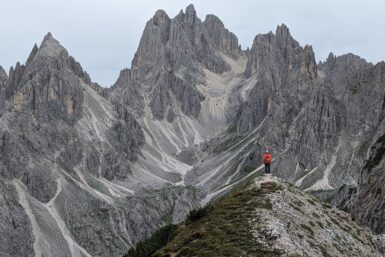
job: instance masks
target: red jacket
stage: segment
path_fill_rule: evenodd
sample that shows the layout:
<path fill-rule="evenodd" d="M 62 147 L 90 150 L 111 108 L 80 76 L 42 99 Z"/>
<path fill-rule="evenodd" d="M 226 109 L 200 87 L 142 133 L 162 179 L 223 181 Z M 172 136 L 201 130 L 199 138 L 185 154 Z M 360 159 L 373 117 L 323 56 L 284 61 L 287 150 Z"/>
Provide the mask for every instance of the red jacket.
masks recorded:
<path fill-rule="evenodd" d="M 264 164 L 270 164 L 272 160 L 272 155 L 269 153 L 265 153 L 264 152 L 263 157 Z"/>

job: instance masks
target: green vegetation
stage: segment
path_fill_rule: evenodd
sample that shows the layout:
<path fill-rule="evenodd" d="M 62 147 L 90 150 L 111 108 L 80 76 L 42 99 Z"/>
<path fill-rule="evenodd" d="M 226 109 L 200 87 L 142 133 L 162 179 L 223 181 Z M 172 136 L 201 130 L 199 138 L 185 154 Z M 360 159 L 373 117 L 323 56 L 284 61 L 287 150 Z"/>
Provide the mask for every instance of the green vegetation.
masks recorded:
<path fill-rule="evenodd" d="M 349 89 L 351 90 L 349 91 L 351 91 L 353 95 L 358 94 L 360 90 L 359 89 L 358 87 L 353 87 Z"/>
<path fill-rule="evenodd" d="M 165 246 L 152 255 L 157 257 L 172 256 L 197 256 L 201 257 L 216 256 L 281 256 L 281 253 L 276 250 L 264 247 L 255 240 L 251 230 L 250 220 L 254 217 L 254 212 L 256 208 L 262 208 L 271 209 L 272 205 L 269 200 L 264 197 L 267 193 L 275 192 L 280 188 L 274 182 L 263 183 L 260 189 L 250 185 L 249 183 L 237 190 L 230 193 L 220 200 L 212 207 L 208 209 L 196 210 L 189 214 L 188 221 L 179 225 L 174 238 Z"/>
<path fill-rule="evenodd" d="M 313 217 L 316 217 L 314 218 L 318 219 L 322 218 L 316 213 L 314 212 L 312 213 Z"/>
<path fill-rule="evenodd" d="M 323 246 L 319 246 L 319 248 L 324 257 L 331 257 L 333 256 L 329 255 L 325 247 Z"/>
<path fill-rule="evenodd" d="M 327 203 L 323 203 L 322 206 L 324 209 L 330 209 L 333 207 L 331 205 Z"/>
<path fill-rule="evenodd" d="M 225 135 L 222 141 L 223 142 L 221 142 L 213 148 L 213 153 L 218 153 L 227 150 L 240 141 L 244 138 L 244 136 L 240 136 L 237 132 L 237 128 L 235 126 L 231 126 L 233 127 L 229 127 L 225 132 Z"/>
<path fill-rule="evenodd" d="M 130 249 L 127 254 L 124 255 L 124 257 L 148 257 L 152 256 L 153 253 L 165 245 L 175 236 L 176 228 L 177 230 L 177 225 L 173 225 L 171 224 L 157 230 L 149 239 L 148 239 L 142 242 L 139 242 L 135 247 Z"/>
<path fill-rule="evenodd" d="M 324 229 L 324 225 L 319 221 L 316 221 L 320 228 L 323 229 Z"/>
<path fill-rule="evenodd" d="M 242 167 L 243 172 L 249 173 L 250 172 L 254 170 L 255 168 L 255 167 L 248 165 L 246 165 Z"/>
<path fill-rule="evenodd" d="M 210 211 L 211 211 L 213 207 L 210 205 L 206 205 L 208 206 L 196 209 L 191 210 L 186 219 L 186 224 L 189 224 L 194 222 L 202 218 L 207 216 Z"/>
<path fill-rule="evenodd" d="M 316 206 L 315 202 L 309 199 L 307 199 L 307 200 L 311 205 Z"/>
<path fill-rule="evenodd" d="M 294 209 L 303 214 L 305 214 L 300 208 L 295 205 L 291 203 L 288 204 Z"/>
<path fill-rule="evenodd" d="M 308 231 L 311 236 L 314 236 L 314 231 L 308 226 L 304 224 L 299 225 L 305 230 Z"/>
<path fill-rule="evenodd" d="M 229 149 L 232 146 L 239 142 L 243 137 L 235 134 L 231 134 L 227 136 L 222 143 L 218 144 L 213 150 L 214 153 L 217 153 L 222 152 Z"/>
<path fill-rule="evenodd" d="M 228 127 L 226 131 L 227 134 L 234 134 L 238 131 L 237 130 L 236 126 L 230 126 L 232 127 Z"/>

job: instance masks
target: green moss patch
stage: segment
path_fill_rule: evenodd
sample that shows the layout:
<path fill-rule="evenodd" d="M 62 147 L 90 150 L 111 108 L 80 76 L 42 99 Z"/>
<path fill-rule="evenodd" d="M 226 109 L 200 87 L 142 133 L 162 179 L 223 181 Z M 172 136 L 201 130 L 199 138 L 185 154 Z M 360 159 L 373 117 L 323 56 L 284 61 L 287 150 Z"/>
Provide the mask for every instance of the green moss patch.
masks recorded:
<path fill-rule="evenodd" d="M 170 224 L 158 230 L 148 239 L 142 242 L 139 242 L 135 247 L 130 249 L 126 255 L 123 256 L 125 257 L 151 257 L 153 253 L 168 243 L 175 235 L 175 233 L 177 229 L 177 225 L 174 225 Z"/>

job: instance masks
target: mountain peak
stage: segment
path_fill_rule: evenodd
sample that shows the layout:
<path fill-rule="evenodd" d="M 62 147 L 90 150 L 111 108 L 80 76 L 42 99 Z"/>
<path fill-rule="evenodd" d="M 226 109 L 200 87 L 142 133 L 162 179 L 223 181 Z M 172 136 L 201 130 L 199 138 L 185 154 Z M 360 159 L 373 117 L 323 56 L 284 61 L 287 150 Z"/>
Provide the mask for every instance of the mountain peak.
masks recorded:
<path fill-rule="evenodd" d="M 222 21 L 217 16 L 213 14 L 207 14 L 205 18 L 204 22 L 208 23 L 209 22 L 217 23 L 220 24 L 223 28 L 224 26 L 224 25 Z"/>
<path fill-rule="evenodd" d="M 203 23 L 208 33 L 213 41 L 214 45 L 224 52 L 233 56 L 239 55 L 240 51 L 238 43 L 238 39 L 235 34 L 226 29 L 222 21 L 216 16 L 212 14 L 208 14 L 205 19 Z"/>
<path fill-rule="evenodd" d="M 282 25 L 277 25 L 276 32 L 278 33 L 280 31 L 285 31 L 289 32 L 289 29 L 286 24 L 282 23 L 280 24 Z"/>
<path fill-rule="evenodd" d="M 332 52 L 330 52 L 327 58 L 328 59 L 330 59 L 331 60 L 336 58 L 335 54 Z"/>
<path fill-rule="evenodd" d="M 40 55 L 55 56 L 59 55 L 63 52 L 66 51 L 64 47 L 59 44 L 61 43 L 52 36 L 51 32 L 48 32 L 44 37 L 39 49 L 38 53 L 35 53 Z"/>
<path fill-rule="evenodd" d="M 293 43 L 294 41 L 293 37 L 292 36 L 288 27 L 283 23 L 282 24 L 277 26 L 276 30 L 276 34 L 277 38 L 281 39 L 282 41 L 287 42 Z"/>
<path fill-rule="evenodd" d="M 26 66 L 27 65 L 32 61 L 39 49 L 36 43 L 35 43 L 28 58 L 26 62 Z"/>
<path fill-rule="evenodd" d="M 186 8 L 186 14 L 189 15 L 196 15 L 196 11 L 194 6 L 193 4 L 189 4 Z"/>
<path fill-rule="evenodd" d="M 193 4 L 191 4 L 186 7 L 185 12 L 181 9 L 177 16 L 176 15 L 175 20 L 179 20 L 181 22 L 186 22 L 186 20 L 188 24 L 193 24 L 197 18 L 197 14 L 195 8 Z"/>
<path fill-rule="evenodd" d="M 169 20 L 169 16 L 168 15 L 163 9 L 158 9 L 160 10 L 157 10 L 153 17 L 154 23 L 156 24 L 163 23 L 168 20 Z"/>
<path fill-rule="evenodd" d="M 6 72 L 0 64 L 0 82 L 4 82 L 3 83 L 7 80 L 8 77 Z"/>
<path fill-rule="evenodd" d="M 55 41 L 57 40 L 53 38 L 55 37 L 53 37 L 51 32 L 49 32 L 44 36 L 43 40 L 43 44 L 44 42 Z"/>
<path fill-rule="evenodd" d="M 186 21 L 190 24 L 196 23 L 195 22 L 197 18 L 197 14 L 195 8 L 193 4 L 191 4 L 187 6 L 185 12 L 185 21 Z"/>

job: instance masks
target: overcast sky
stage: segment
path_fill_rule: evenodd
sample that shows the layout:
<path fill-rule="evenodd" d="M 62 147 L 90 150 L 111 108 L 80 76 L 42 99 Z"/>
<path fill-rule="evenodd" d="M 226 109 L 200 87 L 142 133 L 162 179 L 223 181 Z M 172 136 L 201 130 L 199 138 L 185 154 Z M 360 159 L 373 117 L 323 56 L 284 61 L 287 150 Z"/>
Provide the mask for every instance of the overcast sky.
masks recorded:
<path fill-rule="evenodd" d="M 238 36 L 242 48 L 250 46 L 256 34 L 274 31 L 278 24 L 285 23 L 289 28 L 292 34 L 302 45 L 309 44 L 313 46 L 317 60 L 324 60 L 330 51 L 338 55 L 352 52 L 374 63 L 385 59 L 385 1 L 379 0 L 268 0 L 204 0 L 200 1 L 168 0 L 59 0 L 0 0 L 0 64 L 7 70 L 18 61 L 24 63 L 35 42 L 39 45 L 44 35 L 49 31 L 81 64 L 85 70 L 89 72 L 93 80 L 105 86 L 110 86 L 117 79 L 120 69 L 131 66 L 131 61 L 136 50 L 146 21 L 151 18 L 157 9 L 164 9 L 172 18 L 189 4 L 193 3 L 200 18 L 204 19 L 206 14 L 215 14 L 222 20 L 227 28 Z"/>

